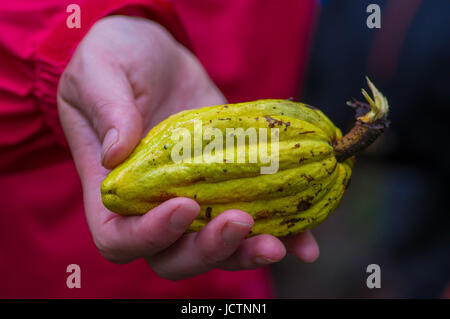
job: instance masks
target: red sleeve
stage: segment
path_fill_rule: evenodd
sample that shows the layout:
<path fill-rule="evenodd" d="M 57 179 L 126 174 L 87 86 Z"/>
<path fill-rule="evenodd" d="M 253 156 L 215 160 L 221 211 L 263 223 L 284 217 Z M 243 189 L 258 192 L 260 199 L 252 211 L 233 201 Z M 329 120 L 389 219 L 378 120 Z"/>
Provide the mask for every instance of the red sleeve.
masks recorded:
<path fill-rule="evenodd" d="M 51 127 L 59 142 L 66 144 L 64 134 L 60 124 L 56 106 L 56 95 L 59 78 L 69 61 L 78 44 L 96 21 L 108 15 L 118 14 L 145 17 L 162 25 L 180 42 L 188 47 L 187 38 L 171 4 L 168 0 L 109 0 L 107 1 L 84 1 L 80 3 L 81 19 L 81 28 L 69 29 L 66 25 L 66 20 L 70 13 L 65 14 L 57 23 L 53 24 L 48 34 L 38 46 L 33 56 L 35 67 L 35 74 L 34 93 L 39 107 L 43 113 L 47 124 Z"/>

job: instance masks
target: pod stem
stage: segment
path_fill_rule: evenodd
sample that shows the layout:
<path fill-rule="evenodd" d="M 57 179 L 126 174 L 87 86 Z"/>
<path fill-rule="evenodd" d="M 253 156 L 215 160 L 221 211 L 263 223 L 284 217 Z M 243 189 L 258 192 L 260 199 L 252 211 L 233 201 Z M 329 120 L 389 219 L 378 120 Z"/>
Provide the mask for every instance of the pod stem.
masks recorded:
<path fill-rule="evenodd" d="M 389 123 L 387 116 L 389 109 L 388 101 L 369 79 L 370 78 L 366 77 L 368 84 L 374 98 L 373 100 L 368 93 L 362 88 L 362 93 L 368 103 L 369 104 L 353 100 L 346 103 L 355 109 L 356 113 L 356 122 L 353 128 L 343 137 L 333 142 L 334 151 L 337 161 L 342 162 L 368 147 L 383 133 L 385 128 L 388 127 Z"/>

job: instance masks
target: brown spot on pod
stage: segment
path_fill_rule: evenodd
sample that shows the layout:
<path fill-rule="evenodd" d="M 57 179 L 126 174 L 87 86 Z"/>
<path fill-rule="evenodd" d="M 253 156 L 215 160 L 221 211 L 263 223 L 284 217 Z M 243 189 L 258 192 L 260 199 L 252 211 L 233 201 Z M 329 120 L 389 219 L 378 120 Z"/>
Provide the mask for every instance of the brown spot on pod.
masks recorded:
<path fill-rule="evenodd" d="M 207 207 L 205 213 L 205 217 L 206 215 L 207 219 L 211 219 L 212 208 L 211 207 Z"/>
<path fill-rule="evenodd" d="M 275 119 L 267 115 L 264 116 L 264 117 L 269 124 L 269 128 L 274 128 L 276 124 L 277 125 L 282 126 L 284 124 L 286 126 L 285 131 L 288 129 L 286 128 L 290 126 L 290 122 L 286 122 L 286 123 L 280 120 Z"/>
<path fill-rule="evenodd" d="M 315 181 L 314 180 L 314 178 L 312 176 L 304 174 L 300 175 L 307 180 L 309 182 Z"/>
<path fill-rule="evenodd" d="M 305 132 L 300 132 L 299 135 L 306 134 L 315 133 L 315 131 L 303 131 Z"/>
<path fill-rule="evenodd" d="M 204 181 L 207 179 L 203 176 L 199 176 L 190 181 L 193 183 Z"/>
<path fill-rule="evenodd" d="M 260 211 L 255 213 L 254 219 L 264 219 L 270 217 L 275 214 L 275 213 L 268 211 Z"/>
<path fill-rule="evenodd" d="M 297 222 L 306 220 L 305 218 L 301 217 L 297 218 L 293 218 L 285 220 L 284 220 L 279 224 L 280 226 L 285 225 L 287 225 L 288 228 L 295 226 L 295 225 Z"/>
<path fill-rule="evenodd" d="M 303 211 L 308 209 L 312 206 L 312 202 L 313 198 L 312 196 L 307 196 L 307 197 L 299 202 L 297 206 L 298 211 Z"/>

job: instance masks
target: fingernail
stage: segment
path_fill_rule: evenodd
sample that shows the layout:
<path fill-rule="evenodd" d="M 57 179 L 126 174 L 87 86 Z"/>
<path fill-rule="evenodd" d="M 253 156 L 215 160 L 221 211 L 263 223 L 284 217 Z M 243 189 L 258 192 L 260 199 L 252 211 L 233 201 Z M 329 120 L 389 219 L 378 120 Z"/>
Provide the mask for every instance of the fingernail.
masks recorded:
<path fill-rule="evenodd" d="M 230 221 L 232 222 L 227 222 L 222 231 L 222 238 L 225 244 L 229 246 L 236 246 L 243 238 L 249 231 L 252 226 L 252 225 L 235 221 Z"/>
<path fill-rule="evenodd" d="M 102 146 L 102 163 L 103 163 L 107 153 L 112 146 L 118 141 L 118 133 L 117 129 L 113 128 L 112 128 L 108 130 L 104 138 Z"/>
<path fill-rule="evenodd" d="M 184 232 L 190 226 L 192 222 L 192 218 L 187 214 L 180 208 L 177 208 L 172 214 L 170 218 L 170 225 L 171 229 L 175 232 L 180 233 Z"/>
<path fill-rule="evenodd" d="M 254 258 L 254 260 L 255 264 L 262 265 L 266 265 L 271 264 L 277 262 L 277 260 L 275 260 L 268 258 L 264 256 L 258 256 Z"/>

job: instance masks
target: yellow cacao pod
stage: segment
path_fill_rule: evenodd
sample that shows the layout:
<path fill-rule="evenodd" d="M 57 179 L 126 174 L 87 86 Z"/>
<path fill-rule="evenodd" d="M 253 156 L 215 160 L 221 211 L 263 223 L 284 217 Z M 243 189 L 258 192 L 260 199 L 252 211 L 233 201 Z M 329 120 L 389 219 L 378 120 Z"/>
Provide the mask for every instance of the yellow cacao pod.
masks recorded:
<path fill-rule="evenodd" d="M 166 200 L 176 197 L 190 197 L 201 205 L 201 212 L 190 227 L 188 231 L 198 231 L 217 215 L 229 209 L 240 209 L 250 214 L 255 221 L 250 235 L 266 233 L 281 236 L 299 233 L 322 222 L 340 203 L 350 180 L 354 158 L 353 154 L 382 130 L 387 112 L 387 101 L 369 81 L 375 101 L 366 94 L 369 104 L 359 103 L 358 107 L 366 109 L 357 119 L 357 124 L 348 136 L 343 137 L 341 132 L 320 110 L 301 103 L 285 100 L 260 100 L 251 102 L 213 106 L 184 111 L 171 116 L 153 128 L 124 162 L 111 171 L 100 187 L 104 206 L 113 212 L 124 215 L 143 215 Z"/>

